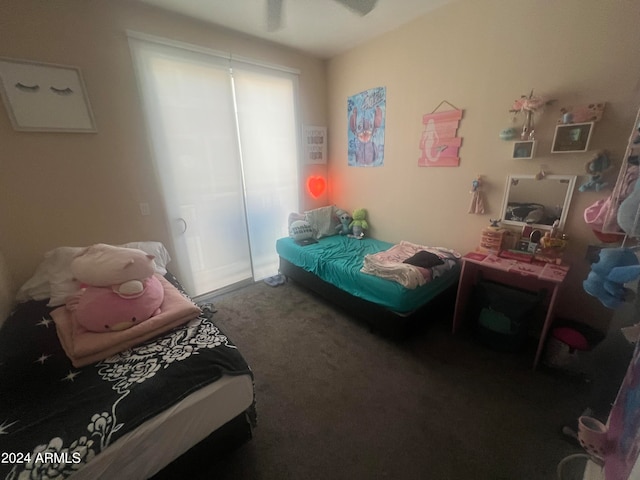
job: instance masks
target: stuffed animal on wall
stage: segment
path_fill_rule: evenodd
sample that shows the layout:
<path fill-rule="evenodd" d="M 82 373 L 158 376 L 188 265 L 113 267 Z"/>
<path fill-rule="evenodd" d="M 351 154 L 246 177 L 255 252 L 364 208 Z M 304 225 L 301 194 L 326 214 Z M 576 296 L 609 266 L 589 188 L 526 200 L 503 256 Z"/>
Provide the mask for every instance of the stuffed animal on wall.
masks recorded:
<path fill-rule="evenodd" d="M 583 184 L 579 187 L 579 191 L 583 192 L 589 190 L 599 191 L 608 185 L 608 182 L 604 182 L 603 174 L 612 166 L 607 153 L 608 152 L 602 151 L 597 153 L 595 157 L 586 164 L 586 170 L 590 177 L 589 181 Z"/>
<path fill-rule="evenodd" d="M 630 292 L 624 284 L 640 277 L 640 263 L 633 250 L 626 248 L 608 248 L 600 250 L 598 261 L 592 265 L 591 271 L 583 284 L 584 291 L 597 298 L 606 308 L 616 309 L 625 302 Z"/>
<path fill-rule="evenodd" d="M 359 239 L 364 237 L 364 230 L 369 228 L 366 218 L 366 209 L 362 208 L 353 211 L 352 220 L 349 225 L 349 228 L 352 228 L 352 236 Z"/>
<path fill-rule="evenodd" d="M 341 235 L 348 235 L 352 233 L 352 229 L 350 225 L 353 219 L 351 215 L 347 212 L 339 208 L 336 212 L 336 216 L 338 217 L 340 224 L 336 227 L 336 231 Z"/>
<path fill-rule="evenodd" d="M 78 323 L 87 330 L 95 332 L 106 332 L 122 330 L 142 322 L 159 313 L 164 296 L 164 288 L 154 273 L 154 256 L 137 249 L 118 247 L 105 244 L 96 244 L 80 251 L 71 262 L 71 270 L 74 276 L 83 286 L 81 291 L 67 301 L 67 308 L 75 312 L 75 317 Z"/>

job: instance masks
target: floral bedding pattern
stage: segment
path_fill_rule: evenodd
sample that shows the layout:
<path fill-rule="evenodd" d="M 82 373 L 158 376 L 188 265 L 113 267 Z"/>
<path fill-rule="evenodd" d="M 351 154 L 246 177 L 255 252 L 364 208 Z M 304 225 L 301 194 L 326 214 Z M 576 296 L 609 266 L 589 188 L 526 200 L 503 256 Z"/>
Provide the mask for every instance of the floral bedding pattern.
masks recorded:
<path fill-rule="evenodd" d="M 209 312 L 160 337 L 83 368 L 74 368 L 61 347 L 46 301 L 20 303 L 0 330 L 0 479 L 63 479 L 70 476 L 120 437 L 193 392 L 227 374 L 236 375 L 251 374 L 251 370 L 235 346 L 213 322 Z"/>

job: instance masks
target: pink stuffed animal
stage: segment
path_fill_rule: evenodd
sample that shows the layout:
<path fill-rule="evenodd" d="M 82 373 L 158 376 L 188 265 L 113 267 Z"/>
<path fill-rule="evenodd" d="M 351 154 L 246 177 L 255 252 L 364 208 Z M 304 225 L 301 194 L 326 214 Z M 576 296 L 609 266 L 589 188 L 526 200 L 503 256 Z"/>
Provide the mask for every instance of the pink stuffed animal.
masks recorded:
<path fill-rule="evenodd" d="M 85 249 L 78 253 L 71 263 L 71 270 L 75 278 L 82 283 L 84 288 L 75 296 L 67 302 L 67 308 L 75 312 L 75 318 L 82 327 L 92 332 L 105 332 L 122 330 L 142 322 L 159 313 L 164 296 L 164 290 L 158 278 L 154 276 L 154 256 L 137 249 L 118 247 L 105 244 L 96 244 Z"/>

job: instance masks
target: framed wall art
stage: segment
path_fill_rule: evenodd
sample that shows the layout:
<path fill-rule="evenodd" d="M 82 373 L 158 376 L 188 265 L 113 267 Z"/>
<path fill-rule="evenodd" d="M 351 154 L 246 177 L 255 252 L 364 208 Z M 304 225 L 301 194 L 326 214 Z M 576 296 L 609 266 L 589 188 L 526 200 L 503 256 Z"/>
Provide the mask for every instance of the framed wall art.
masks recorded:
<path fill-rule="evenodd" d="M 536 140 L 528 140 L 526 141 L 517 141 L 513 142 L 512 159 L 532 159 L 535 154 Z"/>
<path fill-rule="evenodd" d="M 326 164 L 327 135 L 327 131 L 326 127 L 314 126 L 305 126 L 303 134 L 305 164 Z"/>
<path fill-rule="evenodd" d="M 0 92 L 13 128 L 20 131 L 61 132 L 96 132 L 95 123 L 81 73 L 77 67 L 58 65 L 0 57 Z"/>
<path fill-rule="evenodd" d="M 594 122 L 562 124 L 556 126 L 555 132 L 552 145 L 551 153 L 565 153 L 584 152 L 588 150 L 590 140 L 593 130 Z"/>

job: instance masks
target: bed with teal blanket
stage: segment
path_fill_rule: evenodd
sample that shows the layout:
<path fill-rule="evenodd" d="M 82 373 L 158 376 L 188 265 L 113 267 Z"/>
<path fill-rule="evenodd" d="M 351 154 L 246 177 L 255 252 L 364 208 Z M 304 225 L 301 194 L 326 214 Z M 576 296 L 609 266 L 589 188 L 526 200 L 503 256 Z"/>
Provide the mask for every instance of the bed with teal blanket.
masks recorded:
<path fill-rule="evenodd" d="M 388 251 L 395 244 L 371 238 L 356 239 L 345 236 L 335 235 L 319 239 L 317 243 L 301 246 L 290 237 L 277 239 L 276 250 L 280 258 L 280 272 L 287 277 L 295 280 L 363 320 L 373 328 L 383 330 L 387 333 L 404 334 L 409 324 L 428 315 L 428 307 L 443 297 L 444 293 L 454 291 L 459 277 L 460 268 L 458 262 L 445 271 L 440 271 L 424 284 L 413 288 L 407 288 L 400 283 L 361 271 L 366 256 Z"/>

